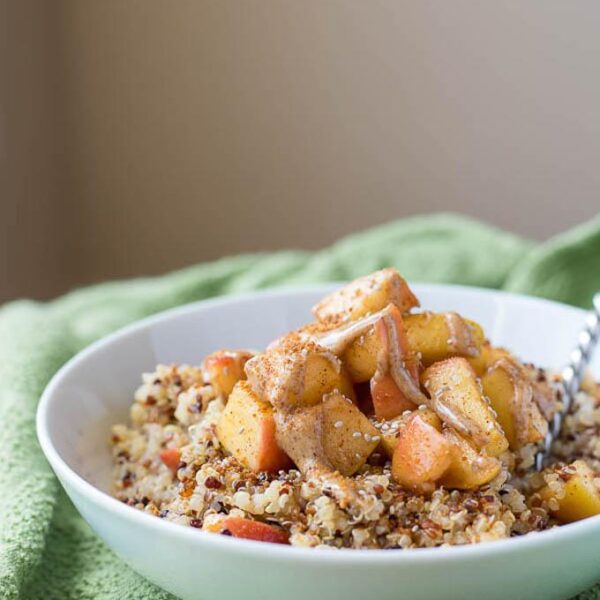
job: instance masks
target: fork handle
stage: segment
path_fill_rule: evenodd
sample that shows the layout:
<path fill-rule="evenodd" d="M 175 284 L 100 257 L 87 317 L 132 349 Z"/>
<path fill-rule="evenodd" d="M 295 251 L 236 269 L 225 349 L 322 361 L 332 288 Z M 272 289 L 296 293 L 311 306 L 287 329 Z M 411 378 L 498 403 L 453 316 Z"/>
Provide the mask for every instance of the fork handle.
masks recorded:
<path fill-rule="evenodd" d="M 561 374 L 561 390 L 562 408 L 553 417 L 549 423 L 548 431 L 545 437 L 543 447 L 536 455 L 535 466 L 538 471 L 542 470 L 551 450 L 553 442 L 559 437 L 564 418 L 571 410 L 574 398 L 580 388 L 584 373 L 591 359 L 596 344 L 600 337 L 600 291 L 593 296 L 593 308 L 587 316 L 585 327 L 579 334 L 576 348 L 571 352 L 569 364 L 563 370 Z"/>

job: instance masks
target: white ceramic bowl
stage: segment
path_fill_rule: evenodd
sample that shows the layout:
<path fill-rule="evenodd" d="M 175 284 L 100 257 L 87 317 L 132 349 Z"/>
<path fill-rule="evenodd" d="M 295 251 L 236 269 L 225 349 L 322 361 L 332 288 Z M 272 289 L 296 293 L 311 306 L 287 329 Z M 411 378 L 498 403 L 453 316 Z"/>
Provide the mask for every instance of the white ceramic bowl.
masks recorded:
<path fill-rule="evenodd" d="M 72 501 L 94 530 L 128 565 L 152 581 L 185 599 L 226 600 L 245 598 L 268 600 L 302 600 L 318 598 L 353 600 L 376 599 L 536 599 L 567 598 L 600 580 L 600 517 L 516 539 L 463 547 L 399 551 L 311 550 L 234 539 L 172 524 L 124 505 L 108 495 L 111 459 L 108 448 L 109 425 L 125 419 L 142 371 L 150 371 L 158 361 L 198 363 L 205 354 L 221 347 L 262 347 L 278 335 L 309 320 L 311 305 L 333 286 L 274 291 L 196 303 L 152 317 L 97 342 L 68 362 L 53 378 L 40 401 L 37 423 L 39 440 L 45 454 Z M 448 286 L 414 285 L 424 307 L 434 310 L 455 310 L 482 323 L 494 343 L 507 346 L 524 359 L 549 367 L 559 367 L 566 357 L 583 322 L 583 311 L 551 302 L 490 291 Z M 600 375 L 599 360 L 595 362 L 595 374 Z"/>

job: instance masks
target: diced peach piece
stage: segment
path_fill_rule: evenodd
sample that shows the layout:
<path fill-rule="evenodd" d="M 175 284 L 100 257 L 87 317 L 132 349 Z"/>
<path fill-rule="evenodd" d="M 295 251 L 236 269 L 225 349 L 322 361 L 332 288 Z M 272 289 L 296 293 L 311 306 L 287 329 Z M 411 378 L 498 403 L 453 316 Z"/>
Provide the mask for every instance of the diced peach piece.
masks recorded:
<path fill-rule="evenodd" d="M 529 443 L 535 443 L 543 439 L 547 431 L 548 425 L 541 413 L 534 399 L 533 386 L 529 376 L 519 364 L 513 359 L 501 356 L 488 370 L 481 380 L 484 394 L 489 398 L 492 407 L 497 415 L 497 419 L 504 431 L 512 450 L 516 450 Z"/>
<path fill-rule="evenodd" d="M 273 472 L 291 467 L 291 461 L 279 446 L 276 440 L 276 428 L 272 406 L 258 397 L 247 381 L 239 381 L 234 388 L 224 411 L 217 425 L 217 436 L 226 451 L 233 455 L 240 463 L 256 472 L 265 471 Z"/>
<path fill-rule="evenodd" d="M 409 489 L 419 492 L 431 492 L 435 487 L 435 482 L 440 479 L 450 464 L 450 445 L 440 432 L 415 413 L 400 431 L 392 460 L 392 476 L 396 482 Z"/>
<path fill-rule="evenodd" d="M 321 402 L 324 395 L 337 389 L 347 397 L 354 401 L 355 397 L 353 386 L 344 368 L 332 362 L 328 356 L 315 353 L 311 353 L 307 358 L 304 376 L 304 382 L 301 405 L 312 405 Z"/>
<path fill-rule="evenodd" d="M 424 421 L 438 431 L 442 431 L 442 423 L 437 414 L 428 408 L 422 410 L 420 409 L 409 414 L 399 416 L 384 423 L 381 429 L 381 447 L 390 460 L 393 456 L 401 429 L 407 424 L 412 417 L 416 414 Z"/>
<path fill-rule="evenodd" d="M 415 353 L 420 354 L 422 363 L 426 366 L 453 356 L 474 357 L 478 356 L 485 339 L 482 329 L 478 324 L 462 317 L 455 313 L 442 313 L 424 312 L 403 316 L 409 348 Z"/>
<path fill-rule="evenodd" d="M 373 377 L 377 368 L 377 357 L 381 346 L 381 342 L 375 330 L 375 326 L 363 335 L 358 337 L 349 344 L 342 356 L 342 361 L 346 367 L 349 374 L 353 381 L 359 383 L 367 381 Z"/>
<path fill-rule="evenodd" d="M 218 522 L 218 528 L 210 528 L 213 530 L 222 534 L 228 533 L 234 537 L 257 541 L 281 544 L 289 544 L 289 533 L 281 527 L 241 517 L 228 516 Z"/>
<path fill-rule="evenodd" d="M 159 457 L 162 462 L 170 469 L 175 473 L 177 471 L 179 464 L 181 460 L 181 451 L 177 448 L 166 448 L 160 452 Z"/>
<path fill-rule="evenodd" d="M 511 405 L 514 399 L 515 393 L 515 385 L 509 374 L 499 367 L 491 368 L 491 372 L 484 375 L 481 380 L 482 388 L 485 395 L 489 399 L 492 406 L 496 413 L 498 422 L 500 423 L 512 449 L 517 449 L 517 438 L 515 428 L 515 422 Z"/>
<path fill-rule="evenodd" d="M 371 394 L 375 415 L 378 419 L 385 420 L 393 419 L 407 410 L 414 410 L 415 406 L 411 401 L 407 400 L 403 393 L 402 393 L 390 374 L 371 379 Z"/>
<path fill-rule="evenodd" d="M 419 305 L 418 300 L 411 290 L 406 282 L 395 269 L 387 268 L 357 279 L 326 297 L 313 308 L 313 313 L 319 322 L 329 322 L 340 323 L 358 319 L 368 314 L 381 310 L 390 304 L 394 304 L 403 313 Z"/>
<path fill-rule="evenodd" d="M 479 377 L 483 376 L 492 365 L 499 359 L 503 357 L 511 358 L 511 354 L 506 349 L 499 347 L 495 347 L 486 341 L 482 346 L 479 355 L 474 357 L 467 357 L 468 362 L 470 363 L 476 374 Z"/>
<path fill-rule="evenodd" d="M 547 501 L 554 498 L 559 507 L 551 512 L 561 523 L 569 523 L 600 514 L 600 489 L 599 485 L 600 475 L 595 473 L 583 460 L 576 460 L 570 466 L 563 470 L 566 480 L 564 484 L 564 496 L 560 497 L 548 485 L 538 492 Z"/>
<path fill-rule="evenodd" d="M 299 340 L 293 336 L 265 352 L 257 355 L 247 362 L 245 368 L 248 378 L 254 389 L 258 391 L 263 398 L 275 406 L 284 403 L 285 412 L 292 408 L 306 407 L 321 403 L 323 396 L 335 390 L 339 391 L 354 401 L 355 395 L 352 383 L 339 359 L 330 352 L 313 342 Z"/>
<path fill-rule="evenodd" d="M 422 396 L 419 387 L 419 365 L 410 352 L 406 337 L 401 314 L 395 306 L 389 306 L 391 320 L 381 319 L 375 324 L 375 331 L 380 343 L 377 369 L 371 381 L 371 393 L 376 417 L 383 419 L 392 419 L 405 411 L 414 409 L 416 405 L 413 399 L 415 395 Z"/>
<path fill-rule="evenodd" d="M 236 383 L 240 380 L 246 379 L 244 368 L 245 363 L 255 354 L 251 352 L 243 350 L 219 350 L 207 356 L 203 362 L 203 370 L 205 379 L 215 388 L 216 393 L 227 398 L 233 389 Z"/>
<path fill-rule="evenodd" d="M 481 453 L 468 441 L 451 429 L 444 429 L 443 435 L 450 445 L 450 450 L 451 461 L 448 469 L 440 480 L 440 484 L 450 488 L 470 490 L 479 488 L 495 478 L 500 472 L 501 464 L 498 459 Z"/>
<path fill-rule="evenodd" d="M 429 402 L 430 406 L 440 417 L 443 421 L 469 439 L 479 448 L 484 450 L 491 456 L 498 456 L 508 448 L 508 442 L 497 420 L 482 395 L 473 370 L 464 358 L 454 357 L 433 364 L 423 374 L 421 379 L 431 398 Z"/>
<path fill-rule="evenodd" d="M 398 439 L 401 423 L 404 424 L 404 421 L 402 417 L 396 417 L 396 418 L 388 422 L 390 429 L 386 431 L 382 430 L 380 435 L 381 437 L 380 446 L 384 453 L 391 459 L 394 453 Z"/>
<path fill-rule="evenodd" d="M 358 383 L 370 380 L 375 374 L 378 366 L 378 358 L 382 351 L 388 355 L 390 350 L 387 327 L 383 317 L 377 323 L 364 334 L 359 336 L 350 343 L 342 355 L 342 360 L 352 380 Z M 392 305 L 387 308 L 394 324 L 394 340 L 398 345 L 399 353 L 407 364 L 413 369 L 413 373 L 418 383 L 418 369 L 419 361 L 409 344 L 404 325 L 404 320 L 396 306 Z"/>
<path fill-rule="evenodd" d="M 333 467 L 343 475 L 348 476 L 352 475 L 363 466 L 370 455 L 378 445 L 380 437 L 379 432 L 359 409 L 341 394 L 334 393 L 325 397 L 322 408 L 323 412 L 322 435 L 324 454 Z"/>

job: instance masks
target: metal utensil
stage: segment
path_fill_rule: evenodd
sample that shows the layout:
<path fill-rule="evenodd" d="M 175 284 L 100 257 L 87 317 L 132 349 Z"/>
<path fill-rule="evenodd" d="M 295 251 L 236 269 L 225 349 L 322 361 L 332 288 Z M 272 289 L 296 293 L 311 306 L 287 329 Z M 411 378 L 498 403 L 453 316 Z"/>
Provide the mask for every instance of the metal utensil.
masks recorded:
<path fill-rule="evenodd" d="M 552 444 L 559 437 L 564 418 L 571 410 L 574 397 L 580 388 L 584 373 L 592 357 L 596 344 L 600 338 L 600 291 L 593 296 L 593 307 L 586 319 L 586 326 L 579 334 L 577 347 L 571 352 L 569 364 L 563 370 L 561 374 L 562 409 L 555 414 L 549 425 L 548 431 L 545 437 L 543 449 L 539 451 L 536 457 L 535 465 L 537 470 L 542 470 L 550 452 Z"/>

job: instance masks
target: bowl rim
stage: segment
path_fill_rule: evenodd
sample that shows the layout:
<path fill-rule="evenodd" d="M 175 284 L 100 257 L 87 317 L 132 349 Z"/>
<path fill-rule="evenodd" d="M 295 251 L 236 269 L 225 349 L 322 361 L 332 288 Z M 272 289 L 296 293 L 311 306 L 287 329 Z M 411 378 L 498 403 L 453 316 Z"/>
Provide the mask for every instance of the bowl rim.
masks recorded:
<path fill-rule="evenodd" d="M 73 488 L 93 506 L 118 515 L 134 524 L 152 529 L 155 533 L 169 536 L 207 547 L 213 547 L 242 556 L 261 556 L 266 559 L 285 562 L 299 560 L 312 565 L 334 563 L 352 565 L 358 562 L 373 565 L 421 563 L 425 561 L 452 562 L 469 558 L 534 550 L 554 542 L 566 542 L 583 535 L 589 527 L 600 535 L 600 515 L 540 532 L 534 532 L 519 537 L 466 545 L 408 549 L 393 551 L 380 549 L 312 548 L 273 544 L 218 535 L 160 519 L 125 504 L 91 484 L 68 465 L 53 444 L 48 424 L 48 415 L 56 397 L 55 393 L 65 377 L 93 354 L 121 339 L 151 328 L 158 323 L 190 314 L 217 305 L 230 305 L 256 299 L 267 299 L 329 291 L 345 282 L 329 282 L 320 284 L 281 286 L 250 292 L 230 294 L 193 302 L 159 312 L 132 323 L 96 340 L 73 356 L 54 374 L 41 395 L 36 414 L 36 433 L 42 451 L 63 486 Z M 583 309 L 546 299 L 503 291 L 464 285 L 429 283 L 411 283 L 411 287 L 422 292 L 448 290 L 516 300 L 530 304 L 548 305 L 579 313 L 582 317 L 587 313 Z"/>

